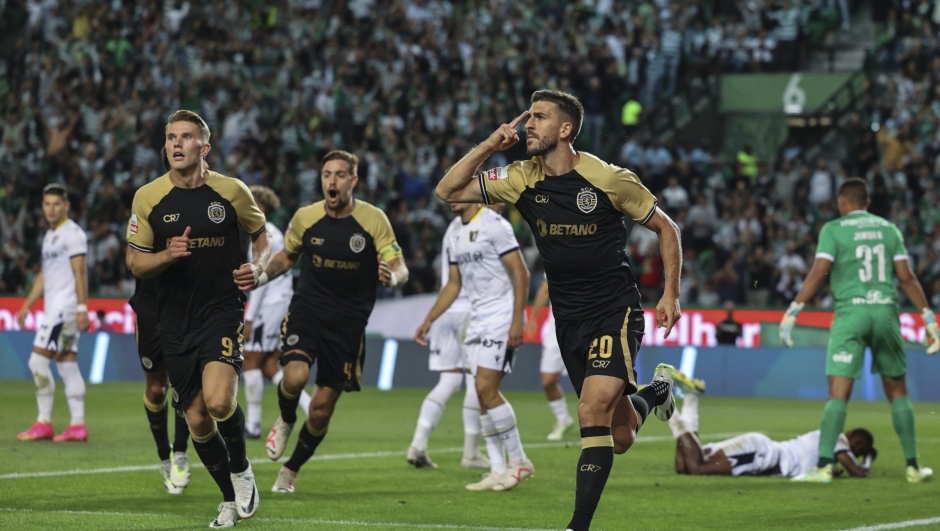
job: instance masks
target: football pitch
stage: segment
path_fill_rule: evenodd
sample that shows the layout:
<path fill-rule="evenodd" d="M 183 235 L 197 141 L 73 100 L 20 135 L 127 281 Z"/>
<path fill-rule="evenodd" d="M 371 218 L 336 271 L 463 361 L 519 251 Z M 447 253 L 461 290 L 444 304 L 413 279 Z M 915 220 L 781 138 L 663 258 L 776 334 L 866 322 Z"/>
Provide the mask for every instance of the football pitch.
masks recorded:
<path fill-rule="evenodd" d="M 581 447 L 576 429 L 561 444 L 544 441 L 554 420 L 540 392 L 507 392 L 517 414 L 522 438 L 536 469 L 535 476 L 508 493 L 465 491 L 464 486 L 479 479 L 479 473 L 458 467 L 463 439 L 460 395 L 452 400 L 431 439 L 430 454 L 441 468 L 432 470 L 410 468 L 404 459 L 425 390 L 404 389 L 385 392 L 370 389 L 342 396 L 328 434 L 315 456 L 299 473 L 296 494 L 276 494 L 269 492 L 280 466 L 266 459 L 262 440 L 247 442 L 261 495 L 261 505 L 254 519 L 241 521 L 237 528 L 264 530 L 305 529 L 342 530 L 563 530 L 573 510 L 576 465 Z M 651 417 L 631 451 L 617 458 L 592 530 L 824 530 L 916 528 L 940 529 L 940 484 L 908 485 L 904 478 L 904 462 L 887 403 L 850 403 L 847 428 L 865 426 L 874 433 L 879 454 L 870 479 L 838 479 L 830 485 L 794 484 L 779 478 L 692 477 L 675 475 L 673 465 L 675 444 L 666 425 Z M 14 435 L 30 426 L 36 412 L 32 382 L 3 381 L 0 392 L 0 530 L 169 530 L 204 529 L 215 516 L 222 496 L 190 446 L 193 480 L 183 496 L 166 495 L 157 466 L 158 460 L 142 404 L 143 383 L 112 383 L 88 387 L 86 414 L 90 440 L 86 443 L 19 442 Z M 817 428 L 823 404 L 819 401 L 712 398 L 705 394 L 701 401 L 701 436 L 705 442 L 747 431 L 762 431 L 779 441 Z M 940 469 L 940 403 L 915 403 L 921 464 Z M 265 396 L 263 429 L 266 434 L 277 414 L 275 388 L 267 386 Z M 59 432 L 67 425 L 68 411 L 60 384 L 57 391 L 54 422 Z"/>

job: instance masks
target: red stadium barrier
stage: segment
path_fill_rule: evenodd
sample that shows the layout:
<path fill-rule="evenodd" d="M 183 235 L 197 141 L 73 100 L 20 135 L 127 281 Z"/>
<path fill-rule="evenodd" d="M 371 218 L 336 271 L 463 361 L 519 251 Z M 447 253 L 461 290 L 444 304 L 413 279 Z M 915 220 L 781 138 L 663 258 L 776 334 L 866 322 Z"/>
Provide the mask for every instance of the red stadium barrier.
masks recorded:
<path fill-rule="evenodd" d="M 719 309 L 685 309 L 680 320 L 674 328 L 669 338 L 662 338 L 663 329 L 655 329 L 655 310 L 647 309 L 645 313 L 646 329 L 643 344 L 649 346 L 713 346 L 717 345 L 715 337 L 716 325 L 726 317 L 726 311 Z M 97 310 L 105 311 L 105 322 L 113 327 L 116 333 L 135 333 L 135 314 L 125 299 L 105 299 L 95 298 L 87 302 L 92 332 L 101 327 L 97 317 Z M 779 323 L 783 316 L 783 310 L 738 310 L 733 313 L 734 319 L 743 325 L 743 331 L 740 346 L 748 348 L 760 346 L 760 328 L 762 322 Z M 25 300 L 21 297 L 0 297 L 0 330 L 20 330 L 16 322 L 16 315 Z M 900 313 L 901 331 L 903 339 L 919 343 L 924 337 L 924 326 L 921 316 L 916 313 Z M 833 317 L 832 311 L 805 311 L 798 314 L 797 325 L 825 328 L 830 328 Z M 37 322 L 43 314 L 43 301 L 39 300 L 27 315 L 25 330 L 35 330 Z M 539 331 L 549 311 L 544 309 L 537 317 Z M 526 342 L 539 343 L 539 337 L 526 336 Z M 531 319 L 531 306 L 527 310 Z"/>

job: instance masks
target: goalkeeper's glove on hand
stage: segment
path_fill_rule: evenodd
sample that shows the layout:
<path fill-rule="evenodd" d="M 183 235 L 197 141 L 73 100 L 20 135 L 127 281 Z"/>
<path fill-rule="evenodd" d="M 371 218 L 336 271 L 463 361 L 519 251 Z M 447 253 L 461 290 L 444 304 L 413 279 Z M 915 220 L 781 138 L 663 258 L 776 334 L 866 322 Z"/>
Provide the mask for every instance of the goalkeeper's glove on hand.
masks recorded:
<path fill-rule="evenodd" d="M 793 343 L 791 336 L 793 329 L 795 325 L 796 317 L 804 307 L 806 303 L 796 303 L 794 300 L 790 305 L 786 311 L 779 328 L 780 343 L 788 347 L 792 347 Z"/>
<path fill-rule="evenodd" d="M 940 330 L 938 327 L 934 313 L 928 308 L 924 308 L 922 311 L 922 317 L 925 323 L 925 335 L 924 342 L 927 346 L 926 352 L 931 355 L 940 351 Z"/>

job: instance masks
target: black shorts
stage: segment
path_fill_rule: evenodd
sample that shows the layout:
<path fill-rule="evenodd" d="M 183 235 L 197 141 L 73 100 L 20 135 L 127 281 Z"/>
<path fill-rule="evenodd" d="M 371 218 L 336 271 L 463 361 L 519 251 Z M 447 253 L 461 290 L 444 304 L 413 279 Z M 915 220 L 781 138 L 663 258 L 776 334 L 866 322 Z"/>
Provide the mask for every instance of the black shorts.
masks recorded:
<path fill-rule="evenodd" d="M 603 375 L 616 377 L 626 382 L 625 395 L 635 393 L 637 389 L 635 363 L 636 357 L 644 334 L 645 326 L 642 308 L 635 307 L 624 310 L 619 310 L 600 318 L 577 321 L 565 321 L 556 319 L 556 333 L 562 358 L 576 393 L 580 396 L 585 378 L 592 375 Z"/>
<path fill-rule="evenodd" d="M 317 386 L 327 387 L 340 391 L 361 391 L 362 372 L 365 356 L 365 328 L 344 329 L 320 323 L 307 312 L 301 314 L 288 313 L 282 324 L 281 343 L 281 364 L 285 365 L 291 361 L 302 361 L 311 366 L 315 361 L 319 361 L 315 382 Z"/>
<path fill-rule="evenodd" d="M 244 349 L 242 330 L 245 323 L 235 320 L 217 320 L 206 323 L 198 329 L 186 334 L 182 334 L 160 331 L 160 339 L 163 350 L 165 364 L 173 391 L 173 405 L 178 409 L 185 408 L 202 389 L 202 372 L 207 364 L 214 361 L 224 362 L 234 367 L 239 375 L 241 375 Z"/>
<path fill-rule="evenodd" d="M 157 317 L 136 316 L 136 339 L 139 356 L 142 368 L 146 372 L 155 372 L 163 370 L 165 365 L 162 348 L 160 342 L 160 337 L 156 330 L 157 322 Z"/>

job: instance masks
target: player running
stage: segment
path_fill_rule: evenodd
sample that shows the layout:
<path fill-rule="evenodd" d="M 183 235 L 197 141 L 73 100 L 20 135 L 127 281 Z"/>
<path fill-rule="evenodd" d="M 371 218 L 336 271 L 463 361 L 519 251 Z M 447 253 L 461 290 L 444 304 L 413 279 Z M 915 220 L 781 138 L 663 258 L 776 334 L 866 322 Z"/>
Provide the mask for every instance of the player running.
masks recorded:
<path fill-rule="evenodd" d="M 185 411 L 196 452 L 223 493 L 223 502 L 210 528 L 234 527 L 238 520 L 253 517 L 260 503 L 252 469 L 246 456 L 244 412 L 235 399 L 242 365 L 245 291 L 254 288 L 270 256 L 271 242 L 265 231 L 265 219 L 244 183 L 205 169 L 202 162 L 210 149 L 210 130 L 196 113 L 183 110 L 171 114 L 166 125 L 166 150 L 171 171 L 139 189 L 135 195 L 127 235 L 128 244 L 127 267 L 138 278 L 155 278 L 157 289 L 158 331 L 165 364 L 173 391 L 174 407 Z M 242 264 L 238 229 L 251 236 L 253 251 L 252 263 Z"/>
<path fill-rule="evenodd" d="M 580 400 L 578 408 L 583 450 L 578 464 L 575 510 L 567 529 L 578 531 L 588 530 L 613 463 L 614 452 L 623 453 L 631 446 L 638 429 L 651 409 L 663 420 L 668 420 L 674 409 L 672 390 L 673 367 L 663 364 L 657 367 L 651 384 L 638 392 L 634 362 L 645 328 L 637 283 L 625 252 L 627 233 L 624 215 L 659 235 L 665 270 L 665 293 L 656 308 L 656 322 L 668 335 L 680 316 L 679 293 L 681 254 L 679 227 L 657 207 L 655 198 L 641 183 L 635 173 L 609 164 L 588 153 L 575 151 L 572 145 L 582 125 L 584 110 L 576 97 L 559 91 L 543 90 L 533 92 L 531 109 L 503 126 L 451 168 L 435 190 L 447 202 L 513 202 L 532 230 L 547 273 L 562 358 Z M 525 120 L 526 146 L 532 159 L 489 170 L 477 177 L 473 170 L 495 152 L 507 149 L 520 141 L 514 128 Z"/>
<path fill-rule="evenodd" d="M 839 187 L 838 206 L 841 217 L 826 223 L 819 235 L 815 261 L 801 289 L 787 310 L 780 326 L 780 338 L 783 345 L 792 346 L 791 334 L 797 315 L 820 288 L 825 278 L 829 277 L 835 312 L 830 334 L 826 372 L 829 380 L 829 399 L 822 415 L 818 465 L 793 481 L 828 483 L 832 480 L 833 449 L 836 439 L 844 427 L 847 405 L 855 379 L 860 377 L 863 366 L 865 347 L 872 347 L 872 373 L 881 373 L 885 394 L 890 403 L 894 427 L 899 436 L 907 463 L 906 474 L 908 482 L 919 483 L 930 478 L 934 471 L 918 464 L 913 409 L 906 390 L 906 357 L 900 333 L 898 294 L 892 278 L 896 275 L 904 292 L 923 316 L 928 341 L 927 354 L 933 354 L 940 350 L 940 336 L 934 315 L 918 280 L 912 273 L 902 235 L 893 223 L 867 212 L 870 201 L 867 181 L 851 177 Z"/>
<path fill-rule="evenodd" d="M 135 292 L 129 302 L 136 315 L 136 338 L 139 358 L 145 375 L 145 391 L 143 399 L 150 429 L 154 438 L 161 463 L 161 471 L 165 488 L 168 494 L 182 494 L 192 478 L 187 454 L 189 427 L 182 410 L 174 410 L 174 441 L 171 447 L 169 442 L 167 396 L 169 385 L 169 378 L 158 332 L 157 285 L 155 279 L 137 279 Z"/>
<path fill-rule="evenodd" d="M 283 493 L 294 492 L 297 472 L 307 462 L 325 437 L 337 401 L 344 391 L 359 391 L 365 352 L 365 326 L 375 303 L 378 282 L 392 289 L 407 282 L 408 272 L 391 226 L 385 214 L 373 205 L 354 199 L 353 191 L 358 181 L 357 171 L 358 157 L 345 151 L 331 151 L 322 161 L 322 187 L 326 199 L 299 209 L 288 227 L 284 249 L 275 255 L 261 277 L 260 286 L 289 271 L 295 262 L 302 258 L 300 284 L 281 329 L 281 363 L 285 375 L 278 388 L 280 415 L 266 441 L 267 456 L 275 461 L 284 453 L 289 436 L 297 419 L 296 411 L 301 392 L 308 382 L 312 363 L 319 361 L 315 392 L 293 454 L 280 471 L 271 491 Z"/>
<path fill-rule="evenodd" d="M 480 421 L 490 463 L 490 473 L 480 481 L 466 486 L 467 490 L 479 490 L 510 491 L 535 471 L 524 451 L 517 427 L 515 411 L 499 390 L 502 379 L 512 368 L 514 350 L 522 343 L 529 276 L 511 225 L 500 214 L 479 204 L 463 204 L 452 207 L 459 213 L 461 224 L 455 237 L 448 242 L 450 255 L 448 282 L 442 289 L 437 300 L 414 335 L 420 345 L 427 345 L 426 339 L 432 324 L 451 306 L 464 286 L 470 301 L 470 316 L 465 340 L 480 406 Z M 507 464 L 504 451 L 509 457 Z"/>
<path fill-rule="evenodd" d="M 460 390 L 462 379 L 467 383 L 463 404 L 463 418 L 465 439 L 461 466 L 467 468 L 490 469 L 490 461 L 479 452 L 480 422 L 480 408 L 475 385 L 475 378 L 470 370 L 470 363 L 464 342 L 470 314 L 470 301 L 465 289 L 461 289 L 458 296 L 447 309 L 430 327 L 427 340 L 430 347 L 429 370 L 440 372 L 439 381 L 423 401 L 412 442 L 406 454 L 407 462 L 418 468 L 427 467 L 438 468 L 428 455 L 427 447 L 430 434 L 437 425 L 450 398 Z M 457 214 L 444 233 L 441 255 L 441 297 L 449 280 L 450 264 L 453 259 L 451 243 L 458 233 L 464 222 L 460 216 L 466 205 L 453 204 L 451 209 Z"/>
<path fill-rule="evenodd" d="M 246 418 L 246 438 L 259 439 L 261 435 L 260 425 L 265 376 L 275 385 L 279 385 L 283 377 L 278 358 L 275 354 L 279 343 L 281 323 L 286 315 L 293 292 L 293 279 L 291 275 L 285 275 L 250 292 L 246 312 L 244 337 L 248 338 L 243 367 L 247 405 Z M 270 188 L 262 186 L 251 186 L 250 190 L 258 206 L 266 216 L 280 208 L 280 199 Z M 282 232 L 269 220 L 266 224 L 266 231 L 272 239 L 272 253 L 279 253 L 284 247 L 284 237 Z M 301 391 L 300 407 L 307 412 L 311 398 L 306 391 Z"/>
<path fill-rule="evenodd" d="M 36 334 L 28 364 L 35 381 L 38 412 L 38 417 L 30 429 L 17 435 L 18 439 L 28 441 L 51 439 L 56 442 L 88 440 L 84 418 L 84 406 L 85 384 L 77 363 L 78 343 L 81 331 L 88 331 L 90 323 L 86 307 L 88 290 L 86 265 L 87 237 L 79 225 L 67 217 L 70 205 L 65 187 L 58 184 L 51 184 L 44 187 L 42 204 L 45 218 L 50 227 L 44 236 L 42 246 L 42 267 L 17 317 L 18 327 L 25 328 L 25 320 L 31 306 L 42 296 L 44 300 L 44 316 Z M 51 421 L 56 384 L 51 369 L 53 356 L 65 386 L 65 392 L 71 416 L 70 426 L 56 436 Z"/>
<path fill-rule="evenodd" d="M 540 332 L 540 340 L 542 347 L 540 366 L 541 380 L 549 406 L 556 419 L 556 423 L 546 438 L 550 441 L 561 441 L 574 422 L 569 413 L 564 392 L 560 384 L 560 380 L 565 370 L 557 338 L 554 317 L 549 307 L 549 312 Z M 535 337 L 537 322 L 536 317 L 539 313 L 549 302 L 548 282 L 546 277 L 537 292 L 533 303 L 532 318 L 528 324 L 528 333 L 531 337 Z"/>
<path fill-rule="evenodd" d="M 683 383 L 677 372 L 677 381 L 685 396 L 681 410 L 677 410 L 669 421 L 670 428 L 677 443 L 675 465 L 677 474 L 698 475 L 723 475 L 728 476 L 759 475 L 793 477 L 803 474 L 815 465 L 819 454 L 820 431 L 816 430 L 785 441 L 774 441 L 762 433 L 750 432 L 723 441 L 701 445 L 698 435 L 699 419 L 698 407 L 699 399 L 699 390 Z M 877 453 L 873 445 L 873 435 L 867 429 L 858 428 L 839 435 L 834 445 L 834 455 L 850 477 L 866 478 Z"/>

